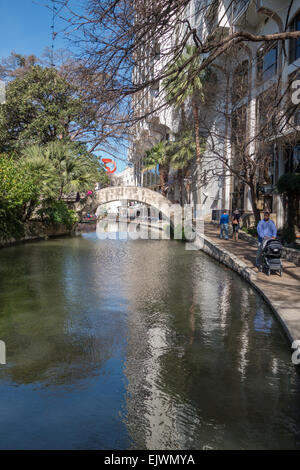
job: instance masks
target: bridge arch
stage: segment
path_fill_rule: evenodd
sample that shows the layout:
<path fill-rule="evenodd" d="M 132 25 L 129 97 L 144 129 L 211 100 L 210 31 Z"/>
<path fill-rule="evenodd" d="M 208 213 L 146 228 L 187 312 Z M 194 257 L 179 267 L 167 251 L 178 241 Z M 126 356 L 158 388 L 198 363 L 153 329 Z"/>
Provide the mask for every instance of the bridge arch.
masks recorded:
<path fill-rule="evenodd" d="M 160 193 L 144 187 L 130 186 L 113 186 L 98 190 L 92 197 L 88 197 L 86 201 L 75 203 L 75 211 L 80 215 L 89 212 L 93 212 L 101 205 L 111 202 L 121 200 L 136 201 L 154 208 L 163 213 L 168 219 L 172 219 L 173 217 L 182 217 L 182 207 L 178 204 L 174 204 Z"/>

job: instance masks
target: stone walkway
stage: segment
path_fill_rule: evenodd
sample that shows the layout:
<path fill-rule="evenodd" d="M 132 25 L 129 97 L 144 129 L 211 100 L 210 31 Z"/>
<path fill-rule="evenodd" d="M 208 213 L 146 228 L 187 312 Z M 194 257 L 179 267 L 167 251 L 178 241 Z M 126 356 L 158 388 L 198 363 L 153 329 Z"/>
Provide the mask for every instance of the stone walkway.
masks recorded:
<path fill-rule="evenodd" d="M 300 267 L 283 259 L 283 265 L 284 269 L 282 277 L 277 274 L 268 275 L 259 272 L 255 267 L 256 247 L 249 245 L 249 243 L 239 239 L 237 243 L 231 239 L 227 241 L 219 238 L 219 226 L 209 223 L 205 224 L 205 236 L 209 238 L 212 243 L 222 248 L 235 255 L 251 269 L 255 274 L 253 283 L 270 302 L 273 308 L 279 317 L 288 335 L 290 340 L 300 340 Z"/>

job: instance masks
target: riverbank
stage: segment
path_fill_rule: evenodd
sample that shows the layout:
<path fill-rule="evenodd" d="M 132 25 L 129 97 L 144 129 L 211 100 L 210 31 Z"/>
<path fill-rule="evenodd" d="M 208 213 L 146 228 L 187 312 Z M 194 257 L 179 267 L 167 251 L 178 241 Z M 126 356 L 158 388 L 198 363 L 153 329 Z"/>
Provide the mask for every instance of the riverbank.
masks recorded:
<path fill-rule="evenodd" d="M 25 227 L 25 232 L 23 237 L 17 238 L 4 239 L 0 239 L 0 249 L 20 244 L 42 240 L 54 237 L 65 236 L 72 234 L 72 230 L 67 229 L 64 225 L 60 224 L 53 226 L 46 226 L 40 222 L 32 222 Z"/>
<path fill-rule="evenodd" d="M 231 239 L 227 241 L 219 238 L 219 227 L 210 223 L 205 223 L 205 235 L 200 237 L 203 244 L 202 250 L 220 262 L 237 272 L 253 286 L 264 298 L 271 307 L 276 316 L 280 322 L 289 340 L 289 341 L 300 340 L 300 267 L 285 259 L 283 263 L 284 272 L 282 277 L 276 274 L 269 276 L 259 272 L 257 268 L 255 268 L 256 246 L 250 245 L 247 241 L 240 239 L 237 243 Z"/>

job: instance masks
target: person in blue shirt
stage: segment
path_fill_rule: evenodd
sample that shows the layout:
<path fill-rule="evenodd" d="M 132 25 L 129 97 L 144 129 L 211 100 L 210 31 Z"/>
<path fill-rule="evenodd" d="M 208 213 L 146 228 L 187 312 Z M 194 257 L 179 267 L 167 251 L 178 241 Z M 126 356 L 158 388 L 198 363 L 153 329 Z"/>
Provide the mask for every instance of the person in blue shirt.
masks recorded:
<path fill-rule="evenodd" d="M 229 215 L 228 215 L 226 210 L 224 210 L 221 216 L 220 221 L 220 239 L 224 238 L 223 237 L 223 232 L 225 232 L 225 239 L 228 240 L 228 233 L 229 219 Z"/>
<path fill-rule="evenodd" d="M 259 267 L 261 262 L 261 257 L 263 246 L 263 244 L 264 240 L 271 239 L 271 238 L 275 239 L 277 236 L 277 230 L 275 224 L 270 218 L 270 214 L 267 210 L 264 214 L 264 219 L 259 222 L 257 228 L 258 238 L 259 244 L 256 257 L 256 266 Z"/>

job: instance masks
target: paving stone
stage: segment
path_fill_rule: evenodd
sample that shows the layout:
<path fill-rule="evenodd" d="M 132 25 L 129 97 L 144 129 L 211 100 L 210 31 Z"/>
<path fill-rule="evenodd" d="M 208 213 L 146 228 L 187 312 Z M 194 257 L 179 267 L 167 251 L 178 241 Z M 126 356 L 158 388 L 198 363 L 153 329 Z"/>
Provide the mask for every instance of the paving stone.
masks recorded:
<path fill-rule="evenodd" d="M 268 277 L 265 273 L 261 273 L 255 268 L 256 248 L 240 238 L 237 242 L 231 239 L 227 241 L 219 238 L 219 226 L 207 223 L 205 225 L 205 235 L 213 244 L 226 250 L 234 256 L 238 257 L 243 264 L 244 262 L 255 275 L 250 282 L 253 286 L 258 289 L 271 305 L 278 318 L 282 324 L 290 340 L 300 340 L 300 267 L 286 260 L 283 260 L 283 274 L 281 278 L 278 274 L 272 274 Z"/>

